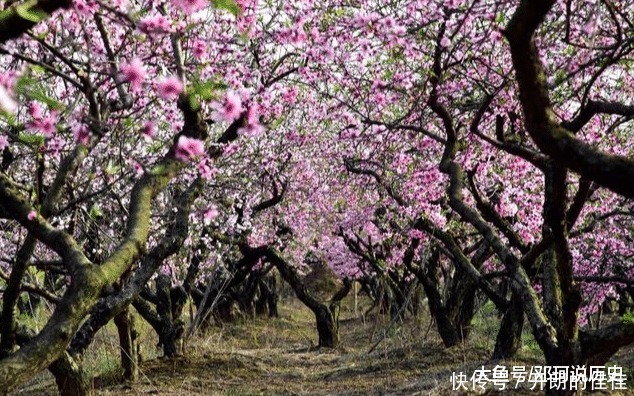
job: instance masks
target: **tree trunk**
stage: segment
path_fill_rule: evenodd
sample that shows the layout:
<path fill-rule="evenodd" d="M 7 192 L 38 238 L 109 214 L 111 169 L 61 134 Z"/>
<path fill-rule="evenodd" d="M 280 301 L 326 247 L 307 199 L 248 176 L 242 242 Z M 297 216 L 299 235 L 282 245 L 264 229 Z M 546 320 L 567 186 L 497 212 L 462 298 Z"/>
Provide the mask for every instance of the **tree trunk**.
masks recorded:
<path fill-rule="evenodd" d="M 267 304 L 268 308 L 269 317 L 279 317 L 278 308 L 277 306 L 279 298 L 277 290 L 277 279 L 271 275 L 265 279 L 265 281 L 262 285 L 262 292 L 266 299 Z"/>
<path fill-rule="evenodd" d="M 349 279 L 343 279 L 344 285 L 333 297 L 329 306 L 322 301 L 311 294 L 300 277 L 297 272 L 287 261 L 283 259 L 275 249 L 269 247 L 266 251 L 266 257 L 278 270 L 283 279 L 292 287 L 298 299 L 308 307 L 315 314 L 319 340 L 318 347 L 334 348 L 338 346 L 339 340 L 338 327 L 339 303 L 349 293 L 352 283 Z"/>
<path fill-rule="evenodd" d="M 338 321 L 332 311 L 325 305 L 313 311 L 315 315 L 319 342 L 317 346 L 327 348 L 335 348 L 339 345 Z"/>
<path fill-rule="evenodd" d="M 181 338 L 184 331 L 184 323 L 180 319 L 175 321 L 167 320 L 171 318 L 161 315 L 166 313 L 164 308 L 159 304 L 156 308 L 162 312 L 158 314 L 145 299 L 139 297 L 133 301 L 133 305 L 141 316 L 153 327 L 159 338 L 159 345 L 162 346 L 164 356 L 170 358 L 174 357 L 178 354 L 179 350 L 178 342 Z M 171 307 L 167 307 L 168 312 Z"/>
<path fill-rule="evenodd" d="M 255 301 L 255 315 L 258 316 L 264 316 L 267 312 L 267 300 L 266 291 L 262 285 L 260 285 L 259 288 L 259 293 Z"/>
<path fill-rule="evenodd" d="M 449 313 L 443 303 L 442 298 L 435 282 L 432 281 L 429 276 L 421 271 L 417 271 L 416 275 L 423 286 L 428 302 L 430 312 L 435 321 L 438 332 L 443 342 L 443 345 L 448 348 L 461 343 L 462 339 L 455 325 L 450 318 Z"/>
<path fill-rule="evenodd" d="M 456 328 L 447 315 L 443 306 L 437 299 L 430 298 L 428 293 L 428 302 L 430 311 L 436 323 L 436 327 L 445 347 L 448 348 L 460 343 L 461 339 Z"/>
<path fill-rule="evenodd" d="M 521 338 L 524 320 L 524 313 L 521 299 L 513 292 L 510 303 L 507 309 L 504 313 L 501 325 L 497 335 L 495 348 L 491 359 L 504 359 L 514 357 L 521 345 Z"/>
<path fill-rule="evenodd" d="M 553 366 L 564 366 L 568 367 L 582 365 L 578 355 L 574 353 L 574 348 L 572 345 L 565 347 L 560 346 L 554 350 L 548 352 L 544 351 L 546 365 Z M 546 383 L 544 395 L 548 396 L 569 396 L 582 394 L 582 390 L 571 390 L 570 381 L 566 385 L 566 389 L 550 389 Z M 577 388 L 581 388 L 581 384 L 577 384 Z"/>
<path fill-rule="evenodd" d="M 60 358 L 52 363 L 49 367 L 49 371 L 53 374 L 60 396 L 91 396 L 93 393 L 92 381 L 86 374 L 82 368 L 76 360 L 72 358 L 68 352 L 65 352 Z"/>
<path fill-rule="evenodd" d="M 454 313 L 450 317 L 454 318 L 452 322 L 456 324 L 457 332 L 460 338 L 461 342 L 467 340 L 470 334 L 472 321 L 475 314 L 475 310 L 477 286 L 466 277 L 464 277 L 458 285 L 459 288 L 464 290 L 464 294 L 454 290 L 455 299 L 449 299 L 449 311 Z"/>
<path fill-rule="evenodd" d="M 156 280 L 156 294 L 158 303 L 156 309 L 160 324 L 158 334 L 163 347 L 164 356 L 171 358 L 176 356 L 179 351 L 178 342 L 184 330 L 184 324 L 180 318 L 186 295 L 184 292 L 176 292 L 177 288 L 171 288 L 171 279 L 167 276 L 160 273 Z"/>
<path fill-rule="evenodd" d="M 277 317 L 279 316 L 277 308 L 278 297 L 276 287 L 276 281 L 275 277 L 270 275 L 260 280 L 259 285 L 259 296 L 256 302 L 256 315 L 264 315 L 268 313 L 268 317 Z"/>
<path fill-rule="evenodd" d="M 137 350 L 138 346 L 137 341 L 138 334 L 135 328 L 135 321 L 134 317 L 127 308 L 115 317 L 114 322 L 118 331 L 120 345 L 121 365 L 124 371 L 124 379 L 128 381 L 135 382 L 138 380 L 138 355 Z"/>
<path fill-rule="evenodd" d="M 28 261 L 34 251 L 37 241 L 30 233 L 17 253 L 15 262 L 12 267 L 11 273 L 2 296 L 2 305 L 0 335 L 0 358 L 7 355 L 15 348 L 15 308 L 20 296 L 22 282 L 28 268 Z"/>

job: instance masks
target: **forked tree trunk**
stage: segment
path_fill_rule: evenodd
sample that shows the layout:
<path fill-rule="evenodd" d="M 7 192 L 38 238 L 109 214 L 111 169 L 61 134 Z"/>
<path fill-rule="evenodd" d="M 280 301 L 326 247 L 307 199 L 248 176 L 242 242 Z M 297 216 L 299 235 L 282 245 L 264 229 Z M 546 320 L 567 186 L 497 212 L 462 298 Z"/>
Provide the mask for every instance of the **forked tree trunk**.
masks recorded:
<path fill-rule="evenodd" d="M 149 302 L 140 297 L 134 300 L 133 305 L 141 316 L 153 327 L 159 338 L 159 344 L 163 349 L 163 356 L 170 358 L 174 357 L 180 352 L 180 341 L 184 331 L 184 324 L 180 318 L 180 312 L 175 319 L 172 315 L 172 308 L 171 303 L 158 303 L 156 310 L 152 308 Z"/>

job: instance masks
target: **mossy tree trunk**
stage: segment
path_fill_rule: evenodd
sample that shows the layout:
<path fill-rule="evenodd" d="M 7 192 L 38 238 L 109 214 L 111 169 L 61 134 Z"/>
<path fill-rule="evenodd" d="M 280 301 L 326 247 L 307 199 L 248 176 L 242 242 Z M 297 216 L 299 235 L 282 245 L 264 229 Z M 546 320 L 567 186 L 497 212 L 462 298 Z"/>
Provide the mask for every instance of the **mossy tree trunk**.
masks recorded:
<path fill-rule="evenodd" d="M 98 265 L 90 261 L 80 245 L 71 234 L 57 228 L 47 221 L 45 216 L 40 215 L 30 218 L 34 209 L 30 201 L 8 176 L 0 173 L 0 211 L 3 216 L 15 220 L 38 240 L 57 254 L 70 275 L 70 282 L 61 300 L 41 332 L 16 352 L 12 353 L 0 360 L 0 389 L 10 391 L 53 363 L 65 353 L 79 327 L 98 301 L 104 289 L 118 281 L 143 254 L 149 234 L 153 200 L 184 167 L 184 163 L 175 158 L 175 152 L 173 147 L 168 153 L 137 180 L 130 193 L 129 215 L 122 239 L 109 257 Z M 179 134 L 199 139 L 207 138 L 207 127 L 198 109 L 189 98 L 182 96 L 177 103 L 185 119 L 183 128 Z M 88 153 L 85 145 L 77 145 L 78 158 L 83 158 Z"/>

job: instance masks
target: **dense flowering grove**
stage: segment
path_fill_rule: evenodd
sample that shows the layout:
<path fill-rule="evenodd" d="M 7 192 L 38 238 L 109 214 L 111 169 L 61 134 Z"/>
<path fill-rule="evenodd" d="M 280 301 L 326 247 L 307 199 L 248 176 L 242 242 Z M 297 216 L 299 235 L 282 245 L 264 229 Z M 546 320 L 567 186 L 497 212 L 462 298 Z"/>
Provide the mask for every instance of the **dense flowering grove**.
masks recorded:
<path fill-rule="evenodd" d="M 182 285 L 188 294 L 239 263 L 246 278 L 274 264 L 287 282 L 296 283 L 309 271 L 308 257 L 325 262 L 342 280 L 358 280 L 371 297 L 391 295 L 394 314 L 402 314 L 413 288 L 422 287 L 447 347 L 466 336 L 473 313 L 464 306 L 477 293 L 493 301 L 511 328 L 533 332 L 549 364 L 604 363 L 617 349 L 634 341 L 634 323 L 628 318 L 603 328 L 592 322 L 597 313 L 616 301 L 624 314 L 634 300 L 633 142 L 634 90 L 634 7 L 626 0 L 297 1 L 257 0 L 59 1 L 8 3 L 0 14 L 0 107 L 0 233 L 3 299 L 0 341 L 0 388 L 13 389 L 41 370 L 81 360 L 81 337 L 89 322 L 110 319 L 148 295 L 148 282 L 169 279 L 167 288 Z M 27 294 L 48 300 L 54 308 L 44 329 L 29 329 L 15 312 Z M 502 355 L 511 355 L 517 347 L 506 329 L 497 335 Z M 299 297 L 318 313 L 320 305 L 300 291 Z"/>

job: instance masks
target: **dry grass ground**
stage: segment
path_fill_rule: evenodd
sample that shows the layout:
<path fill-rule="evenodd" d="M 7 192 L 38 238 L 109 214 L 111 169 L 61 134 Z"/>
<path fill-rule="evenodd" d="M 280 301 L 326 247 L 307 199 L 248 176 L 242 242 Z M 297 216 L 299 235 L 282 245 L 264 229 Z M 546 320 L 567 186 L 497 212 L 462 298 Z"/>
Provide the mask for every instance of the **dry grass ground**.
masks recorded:
<path fill-rule="evenodd" d="M 484 364 L 490 368 L 495 365 L 487 362 L 497 330 L 497 317 L 492 311 L 482 310 L 474 322 L 475 333 L 465 345 L 444 349 L 425 311 L 419 315 L 421 319 L 395 325 L 386 317 L 374 315 L 365 319 L 354 313 L 351 297 L 345 301 L 342 311 L 340 347 L 334 350 L 314 349 L 313 345 L 316 335 L 312 313 L 294 299 L 285 300 L 280 307 L 280 318 L 272 319 L 261 318 L 249 319 L 220 328 L 214 328 L 188 342 L 184 355 L 174 360 L 153 358 L 142 362 L 140 380 L 134 384 L 120 384 L 115 381 L 118 371 L 118 354 L 114 332 L 109 328 L 98 340 L 87 361 L 88 369 L 100 376 L 95 382 L 95 393 L 101 396 L 158 395 L 428 395 L 462 394 L 451 390 L 450 376 L 455 370 L 470 373 Z M 516 361 L 498 362 L 507 366 L 543 364 L 534 343 L 528 335 Z M 43 377 L 17 394 L 55 394 L 55 389 L 49 377 Z M 151 331 L 144 331 L 146 355 L 156 355 Z M 618 360 L 631 364 L 631 350 L 621 354 Z M 540 394 L 524 390 L 512 394 Z M 488 392 L 492 394 L 508 394 L 508 392 Z"/>

